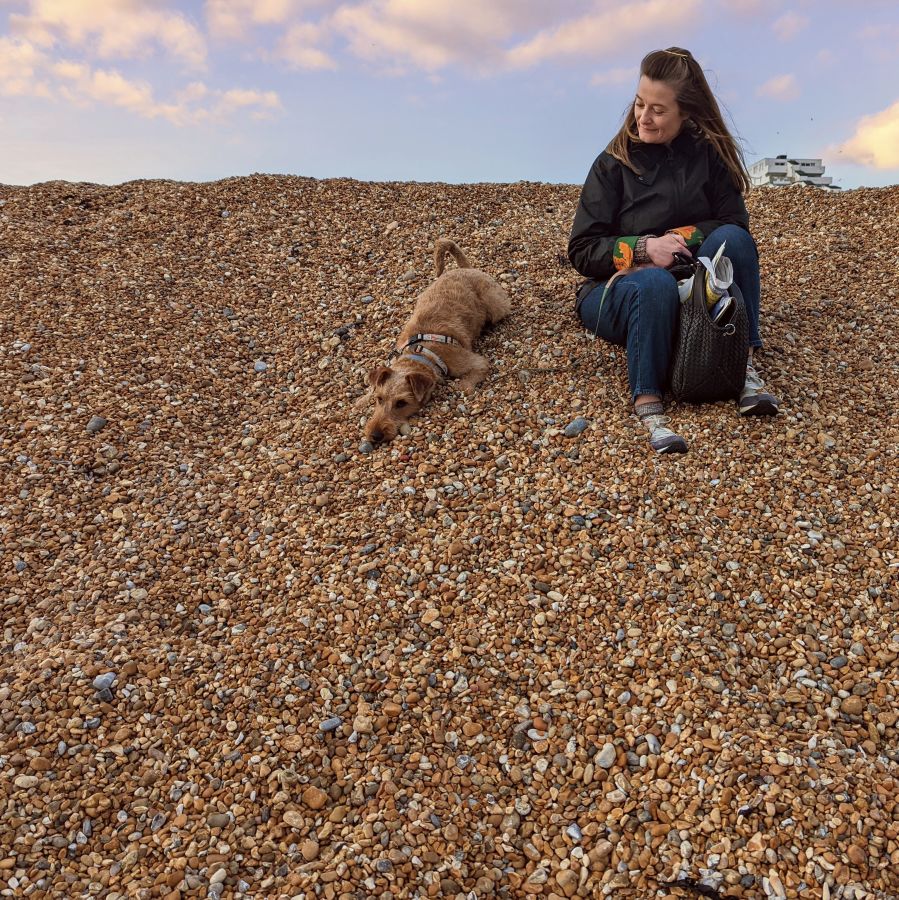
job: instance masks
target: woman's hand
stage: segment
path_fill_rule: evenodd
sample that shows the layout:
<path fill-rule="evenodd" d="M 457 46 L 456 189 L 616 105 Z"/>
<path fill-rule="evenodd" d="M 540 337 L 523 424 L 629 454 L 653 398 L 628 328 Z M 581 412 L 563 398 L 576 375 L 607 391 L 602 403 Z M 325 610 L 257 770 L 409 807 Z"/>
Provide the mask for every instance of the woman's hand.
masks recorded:
<path fill-rule="evenodd" d="M 672 254 L 679 253 L 692 259 L 692 253 L 687 247 L 685 240 L 680 234 L 670 233 L 661 236 L 649 238 L 646 242 L 646 252 L 653 264 L 666 269 L 671 267 L 675 261 Z"/>

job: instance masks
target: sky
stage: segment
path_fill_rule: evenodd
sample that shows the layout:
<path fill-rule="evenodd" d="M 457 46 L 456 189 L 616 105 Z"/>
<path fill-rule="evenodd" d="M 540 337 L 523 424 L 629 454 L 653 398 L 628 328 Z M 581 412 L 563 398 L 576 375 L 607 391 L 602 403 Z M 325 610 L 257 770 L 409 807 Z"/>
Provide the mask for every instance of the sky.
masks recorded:
<path fill-rule="evenodd" d="M 899 184 L 899 0 L 572 0 L 82 0 L 0 0 L 0 184 L 29 184 L 56 179 L 114 184 L 141 177 L 204 181 L 259 172 L 386 181 L 582 183 L 593 160 L 616 131 L 636 89 L 639 60 L 649 51 L 670 46 L 686 47 L 700 60 L 749 162 L 765 156 L 821 157 L 835 184 L 845 188 Z"/>

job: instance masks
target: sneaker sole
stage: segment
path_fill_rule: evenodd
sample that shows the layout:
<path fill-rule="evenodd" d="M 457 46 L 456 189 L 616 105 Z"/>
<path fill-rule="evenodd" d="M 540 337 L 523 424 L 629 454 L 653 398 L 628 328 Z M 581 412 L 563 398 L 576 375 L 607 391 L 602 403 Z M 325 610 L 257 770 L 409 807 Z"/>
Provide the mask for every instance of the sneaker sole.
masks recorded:
<path fill-rule="evenodd" d="M 745 406 L 741 405 L 739 411 L 742 416 L 773 416 L 777 415 L 779 411 L 779 407 L 775 399 L 769 395 L 759 395 L 754 398 L 752 403 Z"/>
<path fill-rule="evenodd" d="M 650 445 L 655 452 L 659 454 L 682 454 L 688 452 L 688 447 L 686 443 L 683 439 L 675 439 L 664 445 L 656 446 Z"/>

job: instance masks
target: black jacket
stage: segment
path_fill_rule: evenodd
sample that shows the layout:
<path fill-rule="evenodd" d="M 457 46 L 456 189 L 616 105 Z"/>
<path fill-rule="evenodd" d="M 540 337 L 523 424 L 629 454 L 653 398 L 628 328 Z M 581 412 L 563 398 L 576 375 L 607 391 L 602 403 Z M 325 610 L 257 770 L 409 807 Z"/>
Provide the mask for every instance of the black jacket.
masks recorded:
<path fill-rule="evenodd" d="M 722 224 L 734 224 L 749 230 L 749 218 L 742 195 L 735 185 L 724 163 L 711 144 L 700 136 L 684 129 L 669 145 L 631 143 L 631 161 L 641 174 L 636 174 L 606 152 L 601 153 L 592 166 L 582 190 L 568 245 L 568 256 L 575 269 L 590 280 L 604 281 L 623 265 L 613 258 L 618 238 L 645 235 L 659 236 L 672 229 L 694 226 L 699 232 L 699 242 Z"/>

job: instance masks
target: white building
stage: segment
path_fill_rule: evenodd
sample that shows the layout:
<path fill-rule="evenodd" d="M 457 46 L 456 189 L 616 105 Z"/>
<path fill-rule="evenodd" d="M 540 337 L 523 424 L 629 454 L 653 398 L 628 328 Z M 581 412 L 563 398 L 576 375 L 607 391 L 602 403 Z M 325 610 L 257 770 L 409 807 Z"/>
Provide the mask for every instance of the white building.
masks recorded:
<path fill-rule="evenodd" d="M 815 186 L 831 190 L 840 189 L 833 185 L 831 177 L 824 176 L 824 166 L 821 159 L 789 158 L 785 155 L 780 155 L 775 158 L 764 158 L 753 163 L 748 169 L 751 181 L 753 186 L 769 186 L 774 187 L 798 184 Z"/>

